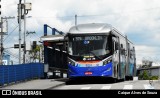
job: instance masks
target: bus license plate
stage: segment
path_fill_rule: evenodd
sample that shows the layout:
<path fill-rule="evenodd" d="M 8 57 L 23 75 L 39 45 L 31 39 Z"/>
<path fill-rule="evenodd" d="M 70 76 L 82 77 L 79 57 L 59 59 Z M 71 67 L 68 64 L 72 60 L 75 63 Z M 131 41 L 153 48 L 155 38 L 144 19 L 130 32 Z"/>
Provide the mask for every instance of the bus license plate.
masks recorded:
<path fill-rule="evenodd" d="M 92 72 L 85 72 L 85 75 L 92 75 Z"/>

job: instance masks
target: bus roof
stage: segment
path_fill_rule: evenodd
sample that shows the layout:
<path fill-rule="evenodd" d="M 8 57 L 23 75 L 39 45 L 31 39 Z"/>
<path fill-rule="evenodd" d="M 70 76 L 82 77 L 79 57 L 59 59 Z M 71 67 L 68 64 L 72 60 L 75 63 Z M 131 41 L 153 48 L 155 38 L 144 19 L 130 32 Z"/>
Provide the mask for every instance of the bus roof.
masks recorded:
<path fill-rule="evenodd" d="M 42 40 L 40 41 L 46 41 L 52 42 L 56 41 L 54 42 L 59 41 L 64 41 L 64 35 L 50 35 L 46 36 L 42 36 L 40 39 Z"/>
<path fill-rule="evenodd" d="M 112 33 L 118 36 L 120 36 L 124 38 L 125 38 L 125 36 L 115 28 L 110 25 L 111 24 L 103 23 L 88 23 L 86 24 L 79 24 L 75 26 L 71 27 L 68 33 L 71 34 L 86 34 L 101 33 L 109 33 L 111 31 L 115 31 L 113 32 Z M 127 39 L 129 43 L 134 44 L 128 39 Z"/>
<path fill-rule="evenodd" d="M 86 24 L 80 24 L 72 27 L 69 31 L 70 34 L 84 34 L 84 33 L 86 34 L 89 33 L 87 34 L 92 33 L 108 33 L 112 30 L 112 26 L 108 24 L 104 23 L 90 23 Z"/>

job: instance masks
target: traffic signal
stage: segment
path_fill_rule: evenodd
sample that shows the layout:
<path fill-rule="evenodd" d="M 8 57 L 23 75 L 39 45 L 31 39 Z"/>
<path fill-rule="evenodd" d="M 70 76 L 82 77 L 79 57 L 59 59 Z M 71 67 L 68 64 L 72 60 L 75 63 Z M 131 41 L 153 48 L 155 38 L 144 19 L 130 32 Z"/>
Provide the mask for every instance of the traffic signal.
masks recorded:
<path fill-rule="evenodd" d="M 37 45 L 37 41 L 33 41 L 33 44 L 32 49 L 35 49 Z"/>

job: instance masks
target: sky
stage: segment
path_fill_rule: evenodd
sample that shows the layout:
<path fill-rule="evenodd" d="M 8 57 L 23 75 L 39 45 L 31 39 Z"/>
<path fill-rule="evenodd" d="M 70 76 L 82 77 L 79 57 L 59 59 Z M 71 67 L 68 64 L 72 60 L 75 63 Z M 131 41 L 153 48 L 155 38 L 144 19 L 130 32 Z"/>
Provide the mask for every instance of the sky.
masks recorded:
<path fill-rule="evenodd" d="M 47 24 L 59 30 L 59 31 L 68 32 L 70 27 L 75 26 L 75 15 L 77 15 L 77 24 L 86 23 L 106 23 L 110 24 L 123 34 L 128 36 L 128 39 L 132 41 L 135 45 L 136 52 L 137 64 L 141 64 L 141 60 L 152 60 L 156 64 L 160 64 L 160 40 L 159 42 L 160 36 L 160 0 L 27 0 L 25 1 L 32 4 L 32 10 L 28 12 L 27 18 L 27 31 L 31 32 L 34 31 L 37 33 L 27 36 L 27 41 L 29 47 L 31 41 L 36 40 L 40 40 L 39 37 L 43 36 L 43 24 Z M 9 24 L 9 29 L 8 34 L 4 38 L 4 47 L 9 47 L 13 46 L 13 43 L 18 43 L 18 38 L 17 9 L 17 5 L 19 2 L 19 0 L 1 0 L 1 6 L 2 6 L 1 10 L 2 16 L 15 16 L 15 19 L 8 20 Z M 16 59 L 18 55 L 18 50 L 14 49 L 7 49 L 13 54 Z M 30 19 L 28 16 L 31 16 Z"/>

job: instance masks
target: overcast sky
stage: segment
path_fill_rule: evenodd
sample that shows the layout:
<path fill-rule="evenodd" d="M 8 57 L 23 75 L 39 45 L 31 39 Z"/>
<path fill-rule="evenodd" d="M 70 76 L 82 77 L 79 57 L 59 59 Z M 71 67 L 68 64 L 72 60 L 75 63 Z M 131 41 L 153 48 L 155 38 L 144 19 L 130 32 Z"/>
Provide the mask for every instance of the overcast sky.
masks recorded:
<path fill-rule="evenodd" d="M 29 40 L 39 40 L 39 37 L 43 35 L 43 24 L 47 24 L 60 30 L 64 32 L 67 32 L 71 26 L 74 26 L 74 17 L 76 13 L 78 17 L 78 24 L 85 23 L 106 23 L 110 24 L 116 28 L 122 33 L 128 36 L 128 40 L 129 39 L 135 44 L 137 61 L 138 65 L 142 59 L 148 59 L 152 60 L 158 64 L 157 62 L 160 62 L 160 26 L 160 0 L 25 0 L 28 2 L 32 3 L 32 9 L 27 16 L 32 16 L 31 18 L 27 18 L 27 31 L 36 31 L 36 35 L 31 35 L 26 38 Z M 17 17 L 17 5 L 20 0 L 1 0 L 2 9 L 1 10 L 2 16 L 13 16 Z M 13 46 L 13 43 L 18 43 L 18 37 L 17 18 L 9 20 L 9 33 L 13 31 L 16 27 L 16 30 L 12 33 L 5 39 L 6 47 Z M 17 52 L 13 53 L 13 54 L 17 55 Z M 18 51 L 16 50 L 12 49 L 14 51 Z"/>

